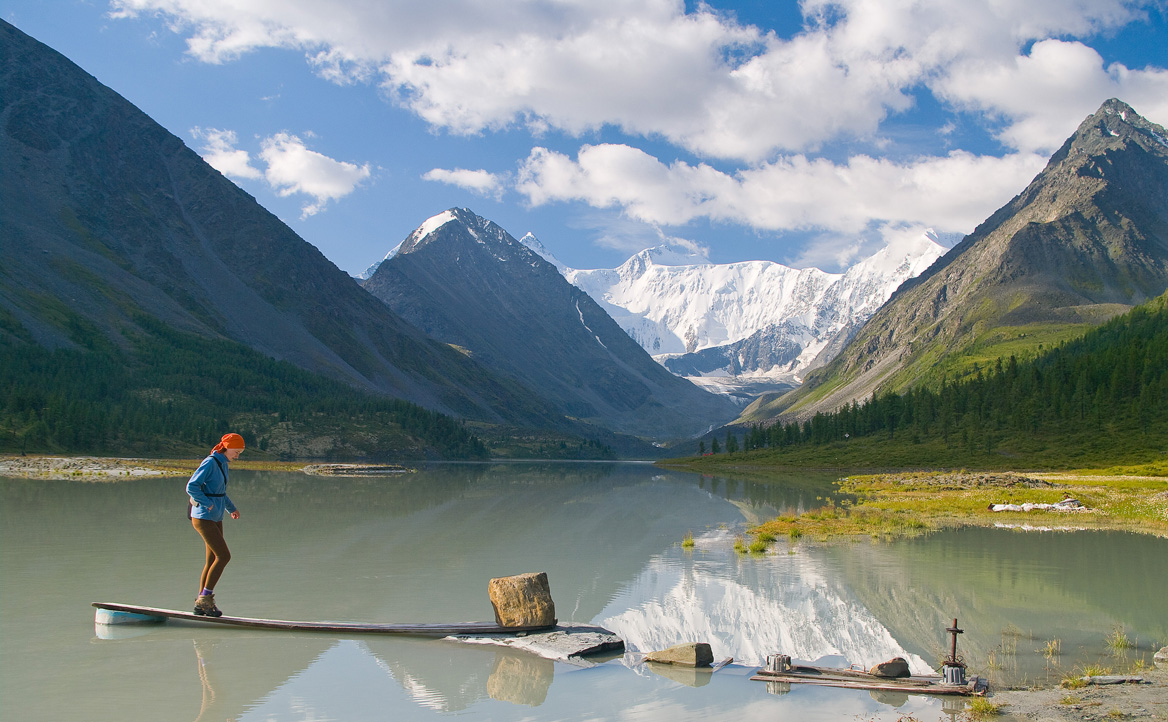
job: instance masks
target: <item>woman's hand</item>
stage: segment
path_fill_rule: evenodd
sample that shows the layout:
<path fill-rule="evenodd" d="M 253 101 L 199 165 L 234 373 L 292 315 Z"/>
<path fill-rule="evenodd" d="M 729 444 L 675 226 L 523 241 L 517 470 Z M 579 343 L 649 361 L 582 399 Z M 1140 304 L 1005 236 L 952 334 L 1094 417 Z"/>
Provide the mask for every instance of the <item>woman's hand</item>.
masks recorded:
<path fill-rule="evenodd" d="M 240 518 L 240 514 L 238 510 L 230 513 L 231 518 L 236 520 Z"/>

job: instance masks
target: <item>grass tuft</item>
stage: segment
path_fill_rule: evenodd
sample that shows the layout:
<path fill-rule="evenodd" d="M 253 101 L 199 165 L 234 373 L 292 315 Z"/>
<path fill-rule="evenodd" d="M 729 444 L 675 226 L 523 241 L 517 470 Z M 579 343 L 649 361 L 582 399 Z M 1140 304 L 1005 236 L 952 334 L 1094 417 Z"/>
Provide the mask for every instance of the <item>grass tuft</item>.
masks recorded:
<path fill-rule="evenodd" d="M 1002 705 L 993 703 L 984 697 L 975 697 L 967 702 L 969 716 L 974 719 L 982 719 L 999 715 L 1001 712 Z"/>
<path fill-rule="evenodd" d="M 1057 656 L 1061 655 L 1061 639 L 1054 639 L 1048 640 L 1044 643 L 1043 647 L 1037 650 L 1043 654 L 1045 658 L 1049 660 Z"/>
<path fill-rule="evenodd" d="M 695 545 L 694 536 L 692 532 L 687 532 L 683 539 L 681 544 L 683 548 L 692 549 Z"/>
<path fill-rule="evenodd" d="M 1135 644 L 1128 636 L 1123 626 L 1117 625 L 1113 630 L 1106 638 L 1106 645 L 1114 652 L 1123 652 L 1128 650 L 1134 648 Z"/>

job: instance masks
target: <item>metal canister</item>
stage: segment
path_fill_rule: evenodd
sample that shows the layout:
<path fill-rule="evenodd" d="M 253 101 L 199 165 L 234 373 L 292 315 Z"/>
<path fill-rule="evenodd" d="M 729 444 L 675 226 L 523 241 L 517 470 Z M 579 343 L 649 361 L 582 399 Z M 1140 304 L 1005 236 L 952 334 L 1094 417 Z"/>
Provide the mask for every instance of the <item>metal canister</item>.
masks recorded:
<path fill-rule="evenodd" d="M 958 685 L 963 685 L 966 683 L 965 674 L 965 667 L 960 665 L 953 665 L 945 664 L 942 670 L 944 682 L 947 684 Z"/>

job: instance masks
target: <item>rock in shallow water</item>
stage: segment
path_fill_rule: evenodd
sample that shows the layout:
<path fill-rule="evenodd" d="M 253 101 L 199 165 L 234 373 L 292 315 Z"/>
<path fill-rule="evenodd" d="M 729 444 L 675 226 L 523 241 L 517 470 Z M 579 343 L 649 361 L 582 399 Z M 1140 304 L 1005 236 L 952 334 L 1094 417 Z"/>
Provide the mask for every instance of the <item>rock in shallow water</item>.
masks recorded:
<path fill-rule="evenodd" d="M 599 627 L 587 625 L 561 624 L 547 631 L 501 635 L 481 634 L 456 635 L 448 638 L 462 642 L 499 645 L 527 651 L 552 660 L 588 666 L 589 662 L 581 658 L 591 655 L 618 652 L 624 649 L 624 641 L 608 630 Z"/>
<path fill-rule="evenodd" d="M 692 667 L 709 667 L 713 662 L 713 654 L 709 643 L 700 642 L 678 645 L 661 651 L 651 652 L 645 657 L 645 661 Z"/>
<path fill-rule="evenodd" d="M 895 678 L 909 677 L 911 675 L 907 661 L 899 656 L 892 659 L 878 664 L 870 668 L 869 673 L 876 677 Z"/>

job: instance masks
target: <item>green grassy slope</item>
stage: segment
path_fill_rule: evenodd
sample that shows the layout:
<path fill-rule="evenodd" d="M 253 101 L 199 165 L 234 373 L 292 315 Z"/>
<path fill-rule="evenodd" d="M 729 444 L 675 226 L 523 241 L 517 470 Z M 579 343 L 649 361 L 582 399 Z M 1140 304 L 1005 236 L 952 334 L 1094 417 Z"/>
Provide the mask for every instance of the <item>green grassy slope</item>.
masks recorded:
<path fill-rule="evenodd" d="M 1168 293 L 1032 360 L 996 359 L 971 377 L 955 383 L 944 382 L 940 389 L 914 388 L 902 394 L 886 393 L 831 413 L 820 413 L 803 422 L 752 427 L 743 438 L 744 452 L 690 460 L 697 469 L 732 464 L 889 468 L 960 467 L 991 468 L 1068 468 L 1156 462 L 1168 455 Z"/>

